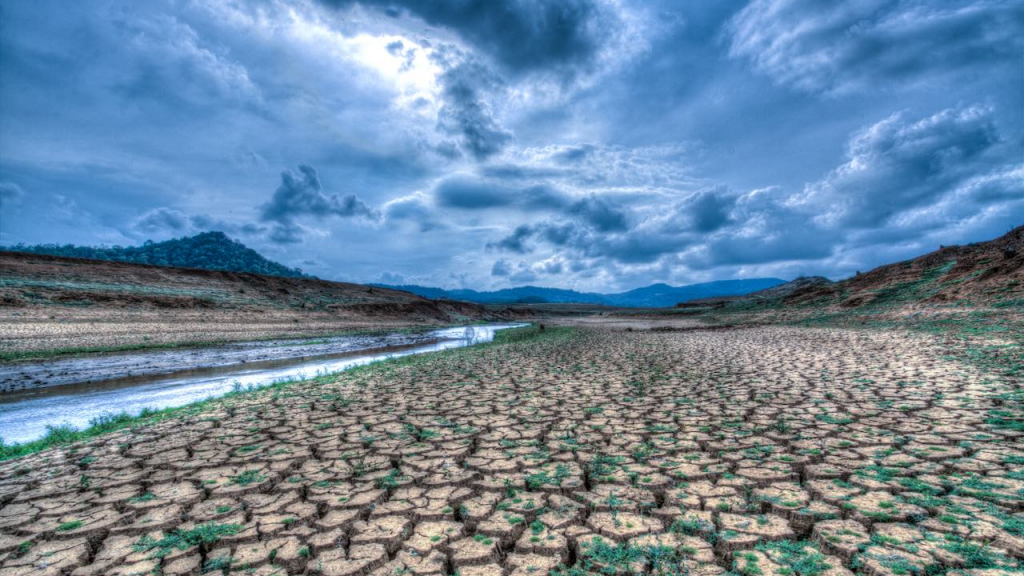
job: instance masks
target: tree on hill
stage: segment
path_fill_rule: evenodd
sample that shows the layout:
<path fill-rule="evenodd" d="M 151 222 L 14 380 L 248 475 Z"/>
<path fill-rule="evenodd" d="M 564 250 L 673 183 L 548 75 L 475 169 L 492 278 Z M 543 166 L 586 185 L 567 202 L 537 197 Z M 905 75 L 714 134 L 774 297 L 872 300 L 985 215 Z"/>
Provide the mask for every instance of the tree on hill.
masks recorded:
<path fill-rule="evenodd" d="M 147 241 L 140 246 L 104 246 L 94 247 L 69 244 L 18 245 L 2 248 L 11 251 L 69 257 L 146 264 L 160 266 L 198 268 L 212 270 L 245 272 L 284 277 L 309 277 L 297 268 L 291 268 L 267 259 L 254 250 L 218 231 L 200 233 L 191 237 L 177 238 L 161 242 Z"/>

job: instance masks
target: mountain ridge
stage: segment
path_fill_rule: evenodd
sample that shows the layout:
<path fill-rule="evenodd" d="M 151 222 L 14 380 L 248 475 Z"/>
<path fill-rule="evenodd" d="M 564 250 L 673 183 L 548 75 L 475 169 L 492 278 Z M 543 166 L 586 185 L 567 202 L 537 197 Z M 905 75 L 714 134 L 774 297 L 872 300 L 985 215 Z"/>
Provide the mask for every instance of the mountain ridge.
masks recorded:
<path fill-rule="evenodd" d="M 446 289 L 409 284 L 401 285 L 371 284 L 378 287 L 407 291 L 427 298 L 463 300 L 482 304 L 549 303 L 605 304 L 609 306 L 632 307 L 669 307 L 690 299 L 741 295 L 770 288 L 786 282 L 777 278 L 755 278 L 751 279 L 724 280 L 673 287 L 662 282 L 619 293 L 580 292 L 573 290 L 528 285 L 492 291 L 480 291 L 469 289 Z"/>

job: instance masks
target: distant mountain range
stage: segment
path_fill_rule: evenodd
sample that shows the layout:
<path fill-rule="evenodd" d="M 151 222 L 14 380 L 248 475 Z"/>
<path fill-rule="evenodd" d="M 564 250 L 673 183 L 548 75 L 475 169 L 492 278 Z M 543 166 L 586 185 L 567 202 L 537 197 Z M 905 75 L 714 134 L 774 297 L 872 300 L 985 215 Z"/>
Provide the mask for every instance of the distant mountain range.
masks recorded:
<path fill-rule="evenodd" d="M 416 285 L 394 285 L 374 284 L 381 287 L 408 291 L 427 298 L 461 300 L 485 304 L 508 303 L 568 303 L 599 304 L 626 307 L 669 307 L 691 299 L 742 295 L 780 285 L 786 281 L 776 278 L 755 278 L 750 279 L 718 281 L 674 287 L 663 283 L 655 284 L 625 292 L 608 294 L 579 292 L 572 290 L 527 286 L 504 289 L 496 291 L 479 291 L 467 289 L 448 290 Z"/>
<path fill-rule="evenodd" d="M 0 247 L 1 250 L 77 258 L 144 264 L 171 267 L 197 268 L 211 270 L 244 272 L 283 277 L 307 277 L 300 269 L 287 267 L 264 257 L 254 250 L 218 231 L 200 233 L 191 237 L 183 237 L 160 242 L 148 241 L 139 246 L 88 247 L 69 244 L 19 245 Z"/>
<path fill-rule="evenodd" d="M 270 260 L 221 232 L 215 231 L 159 242 L 148 241 L 139 246 L 90 247 L 69 244 L 23 245 L 0 247 L 0 250 L 68 257 L 173 267 L 197 268 L 211 270 L 244 272 L 283 277 L 309 277 L 297 268 L 290 268 Z M 630 307 L 669 307 L 691 299 L 743 295 L 783 284 L 783 280 L 775 278 L 756 278 L 739 280 L 728 280 L 674 287 L 661 283 L 615 294 L 587 293 L 563 289 L 525 286 L 489 292 L 465 289 L 451 290 L 413 285 L 396 286 L 380 284 L 373 285 L 407 291 L 426 298 L 459 300 L 485 304 L 492 303 L 575 303 Z"/>

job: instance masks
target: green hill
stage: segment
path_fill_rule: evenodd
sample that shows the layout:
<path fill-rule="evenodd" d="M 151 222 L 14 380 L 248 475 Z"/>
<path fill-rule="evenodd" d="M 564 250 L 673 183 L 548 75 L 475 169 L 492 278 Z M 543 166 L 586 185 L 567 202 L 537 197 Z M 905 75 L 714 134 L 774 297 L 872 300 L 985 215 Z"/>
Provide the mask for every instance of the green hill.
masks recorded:
<path fill-rule="evenodd" d="M 169 267 L 197 268 L 211 270 L 244 272 L 283 277 L 309 277 L 297 268 L 290 268 L 267 259 L 254 250 L 218 231 L 200 233 L 191 237 L 183 237 L 160 242 L 148 241 L 139 246 L 104 246 L 98 247 L 50 244 L 26 246 L 22 244 L 0 248 L 11 251 L 68 257 L 144 264 Z"/>

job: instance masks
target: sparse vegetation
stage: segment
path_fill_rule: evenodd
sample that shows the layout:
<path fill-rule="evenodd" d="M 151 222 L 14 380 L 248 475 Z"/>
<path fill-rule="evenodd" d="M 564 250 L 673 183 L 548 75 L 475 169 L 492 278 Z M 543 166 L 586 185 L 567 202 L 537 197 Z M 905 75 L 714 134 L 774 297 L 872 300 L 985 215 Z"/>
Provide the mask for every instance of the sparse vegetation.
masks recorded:
<path fill-rule="evenodd" d="M 239 524 L 219 524 L 211 522 L 199 525 L 194 528 L 173 530 L 162 538 L 157 539 L 147 535 L 142 537 L 133 544 L 133 551 L 147 553 L 154 558 L 162 558 L 176 551 L 182 551 L 201 545 L 211 545 L 216 543 L 226 536 L 236 535 L 243 528 Z"/>

